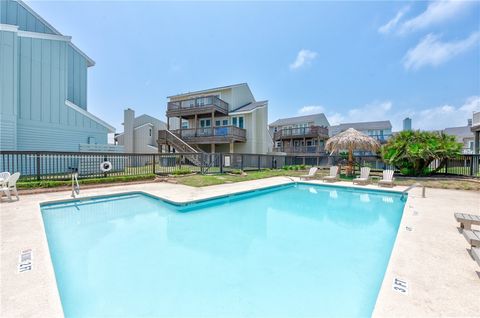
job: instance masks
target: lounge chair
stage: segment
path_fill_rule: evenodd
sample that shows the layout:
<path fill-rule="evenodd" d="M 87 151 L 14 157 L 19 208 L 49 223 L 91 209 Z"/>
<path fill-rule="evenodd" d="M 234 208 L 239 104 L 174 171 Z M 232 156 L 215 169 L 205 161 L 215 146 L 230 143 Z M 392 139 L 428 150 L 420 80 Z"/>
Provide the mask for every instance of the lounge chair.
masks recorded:
<path fill-rule="evenodd" d="M 480 267 L 480 248 L 478 247 L 474 248 L 471 249 L 471 254 L 472 256 Z"/>
<path fill-rule="evenodd" d="M 1 188 L 0 186 L 0 199 L 4 192 L 5 193 L 8 199 L 11 200 L 11 192 L 13 191 L 18 201 L 19 199 L 18 192 L 16 187 L 16 183 L 20 176 L 19 172 L 12 174 L 3 184 Z"/>
<path fill-rule="evenodd" d="M 303 175 L 299 176 L 301 180 L 304 179 L 309 179 L 314 177 L 318 169 L 317 167 L 312 167 L 311 169 L 310 167 L 309 173 L 307 175 Z"/>
<path fill-rule="evenodd" d="M 480 247 L 480 231 L 474 230 L 465 230 L 464 229 L 463 234 L 467 241 L 471 246 L 472 248 L 476 247 Z"/>
<path fill-rule="evenodd" d="M 0 175 L 0 187 L 3 187 L 3 184 L 5 184 L 7 180 L 10 176 L 10 173 L 8 172 L 1 172 Z"/>
<path fill-rule="evenodd" d="M 353 184 L 365 184 L 369 182 L 369 178 L 370 168 L 368 167 L 362 167 L 361 170 L 360 177 L 353 179 Z"/>
<path fill-rule="evenodd" d="M 469 214 L 461 213 L 455 213 L 454 216 L 456 220 L 460 223 L 461 228 L 466 230 L 470 230 L 472 225 L 480 225 L 480 216 L 478 215 Z"/>
<path fill-rule="evenodd" d="M 382 179 L 378 181 L 378 185 L 381 186 L 388 186 L 393 187 L 394 185 L 394 179 L 393 174 L 394 176 L 394 170 L 384 170 L 383 173 L 383 177 Z"/>
<path fill-rule="evenodd" d="M 338 166 L 331 166 L 329 171 L 329 175 L 323 177 L 323 181 L 337 181 L 338 179 Z"/>

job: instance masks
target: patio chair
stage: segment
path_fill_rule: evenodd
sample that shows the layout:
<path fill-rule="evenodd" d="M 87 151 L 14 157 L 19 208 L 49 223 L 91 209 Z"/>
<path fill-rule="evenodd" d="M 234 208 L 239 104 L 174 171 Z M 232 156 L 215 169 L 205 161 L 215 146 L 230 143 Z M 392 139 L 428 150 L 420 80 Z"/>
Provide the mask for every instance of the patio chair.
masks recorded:
<path fill-rule="evenodd" d="M 383 177 L 382 179 L 378 181 L 378 185 L 381 186 L 386 186 L 393 187 L 394 185 L 394 179 L 393 174 L 394 176 L 394 170 L 390 170 L 386 169 L 388 170 L 383 170 Z"/>
<path fill-rule="evenodd" d="M 472 256 L 479 266 L 480 266 L 480 248 L 478 247 L 474 248 L 471 249 L 471 254 Z"/>
<path fill-rule="evenodd" d="M 480 247 L 480 231 L 474 230 L 465 230 L 464 229 L 463 234 L 467 241 L 471 246 L 472 248 L 476 247 Z"/>
<path fill-rule="evenodd" d="M 3 184 L 6 183 L 7 179 L 10 177 L 10 173 L 8 172 L 1 172 L 0 175 L 0 187 L 3 187 Z"/>
<path fill-rule="evenodd" d="M 329 171 L 329 175 L 323 177 L 323 181 L 337 181 L 338 179 L 338 166 L 331 166 Z"/>
<path fill-rule="evenodd" d="M 11 200 L 11 192 L 13 191 L 18 201 L 19 199 L 18 192 L 17 190 L 16 183 L 20 176 L 19 172 L 12 174 L 4 183 L 0 189 L 0 199 L 2 195 L 3 197 L 3 193 L 5 193 L 8 199 Z"/>
<path fill-rule="evenodd" d="M 299 176 L 300 178 L 300 180 L 305 179 L 309 179 L 314 177 L 318 169 L 317 167 L 312 167 L 311 169 L 310 167 L 309 173 L 307 175 L 303 175 Z"/>
<path fill-rule="evenodd" d="M 370 168 L 368 167 L 362 167 L 361 170 L 360 176 L 354 179 L 353 180 L 353 184 L 365 184 L 369 182 L 369 178 Z"/>
<path fill-rule="evenodd" d="M 480 225 L 480 216 L 478 215 L 469 214 L 461 213 L 455 213 L 454 216 L 457 222 L 459 222 L 461 228 L 466 230 L 470 230 L 472 225 Z"/>

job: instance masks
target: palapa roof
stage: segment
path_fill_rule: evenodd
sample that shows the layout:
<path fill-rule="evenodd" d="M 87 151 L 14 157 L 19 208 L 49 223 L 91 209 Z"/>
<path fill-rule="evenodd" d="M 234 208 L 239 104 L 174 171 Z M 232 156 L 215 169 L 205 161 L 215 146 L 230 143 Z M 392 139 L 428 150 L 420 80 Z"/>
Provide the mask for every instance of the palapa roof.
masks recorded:
<path fill-rule="evenodd" d="M 352 128 L 346 130 L 327 140 L 325 147 L 330 153 L 336 152 L 342 150 L 355 150 L 374 151 L 378 150 L 380 146 L 379 142 L 375 139 L 371 137 Z"/>

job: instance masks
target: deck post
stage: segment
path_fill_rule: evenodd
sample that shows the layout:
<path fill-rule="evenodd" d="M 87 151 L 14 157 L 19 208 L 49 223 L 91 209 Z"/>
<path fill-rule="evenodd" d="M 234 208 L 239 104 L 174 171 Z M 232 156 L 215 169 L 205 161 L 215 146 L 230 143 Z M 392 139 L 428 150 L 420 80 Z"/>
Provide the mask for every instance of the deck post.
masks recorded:
<path fill-rule="evenodd" d="M 154 153 L 152 156 L 152 170 L 153 174 L 156 174 L 156 156 Z"/>
<path fill-rule="evenodd" d="M 40 164 L 40 154 L 38 151 L 36 154 L 36 174 L 37 180 L 40 180 L 40 171 L 41 173 Z"/>

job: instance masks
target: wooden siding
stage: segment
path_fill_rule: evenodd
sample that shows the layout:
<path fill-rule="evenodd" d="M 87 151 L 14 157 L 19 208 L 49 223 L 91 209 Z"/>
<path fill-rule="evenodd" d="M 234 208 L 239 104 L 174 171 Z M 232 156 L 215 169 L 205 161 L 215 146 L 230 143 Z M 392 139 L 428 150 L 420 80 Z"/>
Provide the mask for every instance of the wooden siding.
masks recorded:
<path fill-rule="evenodd" d="M 58 34 L 44 23 L 32 14 L 20 4 L 16 1 L 10 0 L 0 0 L 0 23 L 5 24 L 17 25 L 20 30 L 26 31 L 43 33 L 52 34 Z"/>
<path fill-rule="evenodd" d="M 68 100 L 80 107 L 86 110 L 87 108 L 87 68 L 88 68 L 86 59 L 71 46 L 69 44 L 67 50 L 68 71 L 67 69 L 68 77 L 68 87 L 67 96 Z"/>
<path fill-rule="evenodd" d="M 16 32 L 0 31 L 0 117 L 0 150 L 16 150 L 17 109 L 17 78 L 18 74 L 16 66 L 17 64 L 17 37 Z"/>

